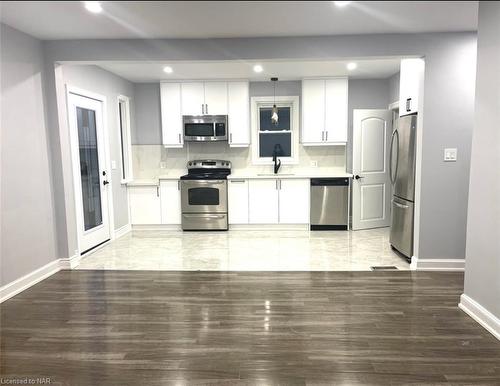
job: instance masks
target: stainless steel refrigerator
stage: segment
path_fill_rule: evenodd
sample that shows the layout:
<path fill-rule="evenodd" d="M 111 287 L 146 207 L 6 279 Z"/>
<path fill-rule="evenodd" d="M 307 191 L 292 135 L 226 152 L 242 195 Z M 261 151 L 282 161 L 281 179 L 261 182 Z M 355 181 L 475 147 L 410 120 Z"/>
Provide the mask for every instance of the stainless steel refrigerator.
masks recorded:
<path fill-rule="evenodd" d="M 404 116 L 399 118 L 397 127 L 392 134 L 390 154 L 390 176 L 393 187 L 392 208 L 392 217 L 390 237 L 390 242 L 391 246 L 410 259 L 413 253 L 413 231 L 415 188 L 415 167 L 417 118 L 417 114 Z"/>

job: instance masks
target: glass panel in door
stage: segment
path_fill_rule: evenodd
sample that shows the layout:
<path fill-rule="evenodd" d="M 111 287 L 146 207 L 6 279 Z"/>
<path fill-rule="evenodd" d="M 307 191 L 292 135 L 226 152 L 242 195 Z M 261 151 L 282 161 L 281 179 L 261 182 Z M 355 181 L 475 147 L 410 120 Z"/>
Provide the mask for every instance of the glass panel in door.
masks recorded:
<path fill-rule="evenodd" d="M 87 231 L 103 224 L 101 201 L 101 190 L 99 170 L 98 152 L 95 111 L 76 106 L 77 116 L 78 140 L 82 194 L 84 221 L 84 230 Z"/>

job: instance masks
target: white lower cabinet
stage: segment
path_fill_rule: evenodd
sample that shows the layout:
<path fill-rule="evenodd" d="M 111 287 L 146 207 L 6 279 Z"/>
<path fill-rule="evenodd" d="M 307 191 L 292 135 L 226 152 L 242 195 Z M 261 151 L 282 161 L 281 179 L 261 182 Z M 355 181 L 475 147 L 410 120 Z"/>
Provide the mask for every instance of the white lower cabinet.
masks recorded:
<path fill-rule="evenodd" d="M 180 180 L 160 180 L 160 190 L 161 212 L 161 224 L 167 224 L 176 225 L 181 224 L 181 203 Z"/>
<path fill-rule="evenodd" d="M 248 180 L 242 179 L 230 179 L 228 182 L 228 220 L 229 224 L 249 224 L 249 184 Z"/>
<path fill-rule="evenodd" d="M 161 224 L 161 210 L 159 192 L 159 187 L 156 185 L 152 185 L 148 186 L 134 186 L 128 187 L 129 195 L 130 215 L 131 217 L 130 222 L 134 225 L 150 225 Z"/>
<path fill-rule="evenodd" d="M 278 210 L 279 205 L 278 188 L 278 180 L 272 179 L 251 179 L 249 182 L 249 206 L 248 204 L 249 212 L 249 224 L 275 224 L 279 223 Z"/>
<path fill-rule="evenodd" d="M 279 179 L 279 223 L 284 224 L 309 224 L 310 190 L 310 179 Z"/>
<path fill-rule="evenodd" d="M 309 224 L 309 194 L 310 186 L 309 179 L 250 179 L 249 184 L 248 195 L 249 223 L 254 224 Z"/>

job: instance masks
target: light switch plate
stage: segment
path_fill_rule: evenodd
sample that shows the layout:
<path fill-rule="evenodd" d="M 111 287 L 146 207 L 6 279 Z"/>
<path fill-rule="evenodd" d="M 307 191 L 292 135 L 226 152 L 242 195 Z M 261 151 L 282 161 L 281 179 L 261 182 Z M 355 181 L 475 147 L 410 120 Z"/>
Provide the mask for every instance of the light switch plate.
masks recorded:
<path fill-rule="evenodd" d="M 456 162 L 457 160 L 457 148 L 445 148 L 444 151 L 444 161 L 447 162 Z"/>
<path fill-rule="evenodd" d="M 315 160 L 311 160 L 310 162 L 310 166 L 312 167 L 316 167 L 318 166 L 318 162 Z"/>
<path fill-rule="evenodd" d="M 111 169 L 114 170 L 117 168 L 116 162 L 115 160 L 111 160 Z"/>
<path fill-rule="evenodd" d="M 160 167 L 161 169 L 165 169 L 167 167 L 167 163 L 163 161 L 161 162 L 160 163 Z"/>

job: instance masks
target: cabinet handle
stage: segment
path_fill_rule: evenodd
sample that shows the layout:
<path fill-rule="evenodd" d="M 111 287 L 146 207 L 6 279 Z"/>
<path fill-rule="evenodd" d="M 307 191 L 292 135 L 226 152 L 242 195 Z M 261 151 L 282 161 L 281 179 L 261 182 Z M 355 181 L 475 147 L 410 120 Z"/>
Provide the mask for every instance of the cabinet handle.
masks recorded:
<path fill-rule="evenodd" d="M 202 116 L 204 113 L 204 104 L 200 105 L 202 106 Z"/>
<path fill-rule="evenodd" d="M 279 180 L 279 190 L 281 190 L 281 182 L 283 181 Z"/>
<path fill-rule="evenodd" d="M 156 189 L 157 193 L 157 197 L 159 197 L 159 186 L 157 186 Z"/>
<path fill-rule="evenodd" d="M 324 133 L 326 132 L 322 131 L 322 141 L 324 141 Z"/>
<path fill-rule="evenodd" d="M 205 104 L 205 111 L 207 115 L 208 113 L 208 104 Z"/>
<path fill-rule="evenodd" d="M 181 135 L 179 132 L 178 137 L 179 144 L 181 144 Z"/>
<path fill-rule="evenodd" d="M 411 111 L 411 98 L 407 98 L 406 103 L 406 111 L 409 112 Z"/>
<path fill-rule="evenodd" d="M 325 134 L 325 141 L 328 141 L 328 131 L 326 131 Z"/>
<path fill-rule="evenodd" d="M 231 183 L 245 183 L 245 180 L 243 179 L 239 180 L 230 180 Z"/>
<path fill-rule="evenodd" d="M 176 181 L 178 182 L 178 189 L 180 192 L 180 180 Z"/>
<path fill-rule="evenodd" d="M 276 190 L 278 190 L 278 180 L 275 180 Z"/>
<path fill-rule="evenodd" d="M 230 133 L 230 143 L 232 143 L 232 133 Z"/>

